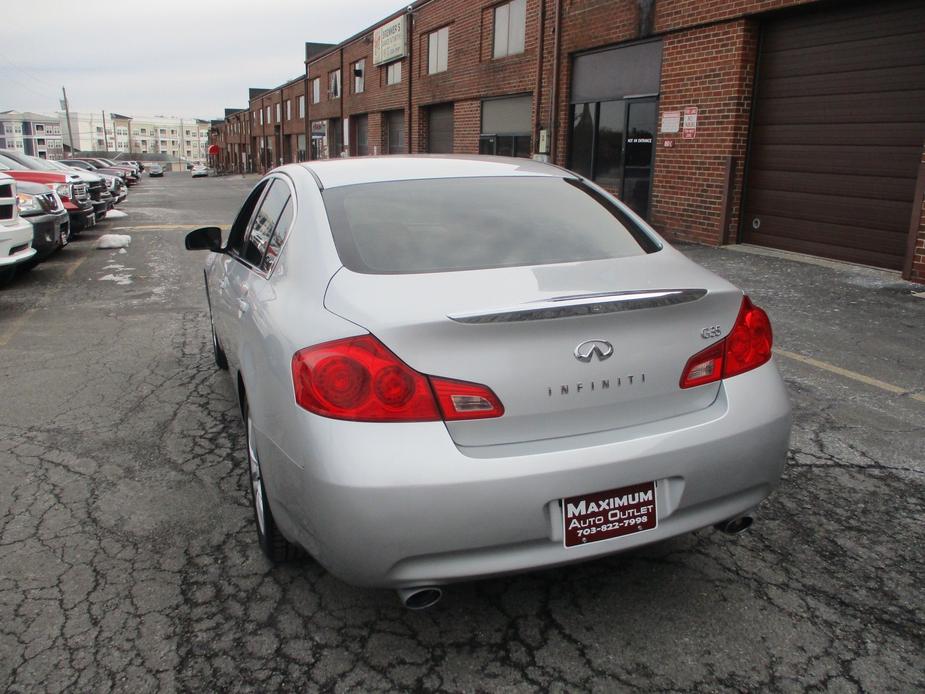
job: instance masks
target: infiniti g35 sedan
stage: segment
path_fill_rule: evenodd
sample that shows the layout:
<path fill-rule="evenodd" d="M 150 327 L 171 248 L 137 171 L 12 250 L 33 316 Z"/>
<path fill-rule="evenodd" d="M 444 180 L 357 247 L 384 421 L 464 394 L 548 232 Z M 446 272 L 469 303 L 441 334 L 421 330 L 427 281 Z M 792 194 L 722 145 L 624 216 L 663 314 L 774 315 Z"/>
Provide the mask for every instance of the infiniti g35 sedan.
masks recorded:
<path fill-rule="evenodd" d="M 304 549 L 333 574 L 352 584 L 395 588 L 409 607 L 430 606 L 447 583 L 585 561 L 714 525 L 732 532 L 748 527 L 752 511 L 779 484 L 790 434 L 790 406 L 771 353 L 772 332 L 768 317 L 741 290 L 683 257 L 620 201 L 577 174 L 528 160 L 485 157 L 393 156 L 312 162 L 275 168 L 250 193 L 223 243 L 219 228 L 201 228 L 187 236 L 187 249 L 211 250 L 204 271 L 216 364 L 231 373 L 245 425 L 255 523 L 260 546 L 272 561 L 284 560 Z"/>

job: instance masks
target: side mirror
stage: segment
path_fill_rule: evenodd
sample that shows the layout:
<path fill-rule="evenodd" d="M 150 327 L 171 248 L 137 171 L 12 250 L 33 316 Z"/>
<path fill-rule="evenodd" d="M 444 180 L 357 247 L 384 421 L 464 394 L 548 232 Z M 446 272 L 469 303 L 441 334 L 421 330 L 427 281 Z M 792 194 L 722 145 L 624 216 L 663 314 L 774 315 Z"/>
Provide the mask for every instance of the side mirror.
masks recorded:
<path fill-rule="evenodd" d="M 225 252 L 222 246 L 222 235 L 220 227 L 203 227 L 188 233 L 185 238 L 185 248 L 188 250 L 206 250 L 219 253 Z"/>

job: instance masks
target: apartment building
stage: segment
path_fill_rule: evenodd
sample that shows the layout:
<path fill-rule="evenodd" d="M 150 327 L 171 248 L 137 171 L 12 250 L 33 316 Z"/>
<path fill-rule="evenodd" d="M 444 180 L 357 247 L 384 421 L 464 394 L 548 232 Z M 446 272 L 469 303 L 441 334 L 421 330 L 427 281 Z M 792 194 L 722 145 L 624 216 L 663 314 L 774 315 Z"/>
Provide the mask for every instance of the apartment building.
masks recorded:
<path fill-rule="evenodd" d="M 20 153 L 45 159 L 61 159 L 64 154 L 61 123 L 57 117 L 30 112 L 11 111 L 0 112 L 0 149 L 9 149 Z"/>
<path fill-rule="evenodd" d="M 573 169 L 615 194 L 669 238 L 712 244 L 745 242 L 899 270 L 908 278 L 925 279 L 925 5 L 915 0 L 574 0 L 421 0 L 337 45 L 306 52 L 304 135 L 309 159 L 411 152 L 455 152 L 537 157 Z M 284 85 L 250 94 L 248 147 L 259 170 L 298 159 L 298 151 L 278 114 L 285 100 Z"/>
<path fill-rule="evenodd" d="M 70 114 L 70 125 L 73 130 L 73 142 L 75 151 L 103 151 L 132 154 L 164 154 L 174 159 L 206 160 L 210 122 L 202 119 L 165 116 L 134 116 L 101 112 L 71 112 Z M 62 111 L 57 114 L 60 120 L 64 142 L 70 147 L 67 118 Z"/>
<path fill-rule="evenodd" d="M 209 141 L 210 122 L 202 119 L 158 116 L 133 116 L 129 126 L 131 135 L 126 149 L 118 150 L 141 154 L 155 153 L 167 155 L 174 159 L 189 160 L 206 160 Z"/>

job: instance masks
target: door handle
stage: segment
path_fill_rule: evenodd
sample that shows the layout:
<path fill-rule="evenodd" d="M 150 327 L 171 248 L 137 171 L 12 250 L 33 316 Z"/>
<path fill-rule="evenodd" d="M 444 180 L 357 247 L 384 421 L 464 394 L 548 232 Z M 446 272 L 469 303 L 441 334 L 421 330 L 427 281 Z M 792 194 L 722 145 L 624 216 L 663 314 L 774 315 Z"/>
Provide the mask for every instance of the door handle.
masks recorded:
<path fill-rule="evenodd" d="M 238 299 L 238 308 L 240 313 L 246 313 L 249 309 L 249 305 L 246 301 L 242 299 Z"/>

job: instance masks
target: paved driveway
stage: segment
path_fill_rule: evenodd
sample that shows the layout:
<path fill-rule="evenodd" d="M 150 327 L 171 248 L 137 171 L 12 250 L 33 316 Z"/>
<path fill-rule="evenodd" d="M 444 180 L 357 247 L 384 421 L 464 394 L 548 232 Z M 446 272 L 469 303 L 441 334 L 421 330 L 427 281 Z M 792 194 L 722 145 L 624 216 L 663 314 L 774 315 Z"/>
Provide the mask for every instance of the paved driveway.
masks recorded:
<path fill-rule="evenodd" d="M 923 600 L 925 529 L 925 301 L 889 274 L 724 250 L 684 248 L 693 258 L 744 286 L 771 315 L 795 412 L 793 449 L 780 491 L 764 507 L 752 532 L 734 539 L 704 530 L 654 547 L 575 567 L 451 587 L 438 607 L 422 613 L 405 611 L 392 593 L 344 586 L 309 560 L 274 569 L 264 561 L 254 540 L 241 432 L 230 382 L 211 365 L 200 256 L 181 251 L 184 230 L 208 223 L 227 224 L 254 179 L 196 179 L 172 173 L 134 189 L 124 209 L 130 217 L 109 222 L 107 229 L 134 236 L 128 253 L 92 250 L 90 240 L 79 241 L 0 295 L 0 691 L 330 690 L 605 691 L 628 689 L 683 691 L 922 691 L 925 687 L 925 606 Z"/>

